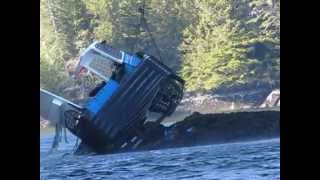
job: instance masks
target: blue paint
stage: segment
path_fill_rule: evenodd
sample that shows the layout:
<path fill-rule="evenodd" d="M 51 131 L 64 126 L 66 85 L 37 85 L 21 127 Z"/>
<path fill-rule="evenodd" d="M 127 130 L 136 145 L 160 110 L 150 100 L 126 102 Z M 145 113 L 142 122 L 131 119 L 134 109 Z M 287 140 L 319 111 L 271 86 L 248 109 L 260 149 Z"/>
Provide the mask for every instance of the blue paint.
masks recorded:
<path fill-rule="evenodd" d="M 91 118 L 95 118 L 93 117 L 98 113 L 105 103 L 109 102 L 108 101 L 114 93 L 118 90 L 119 86 L 119 83 L 111 79 L 110 79 L 103 88 L 99 91 L 95 97 L 86 104 L 86 109 L 90 112 Z M 123 61 L 124 63 L 125 69 L 125 73 L 130 73 L 134 72 L 137 66 L 141 63 L 141 59 L 138 57 L 134 55 L 126 54 L 125 52 Z"/>
<path fill-rule="evenodd" d="M 141 62 L 140 58 L 134 55 L 125 54 L 124 57 L 124 62 L 126 74 L 127 72 L 130 73 L 134 72 L 136 68 L 140 63 Z"/>
<path fill-rule="evenodd" d="M 135 71 L 136 67 L 125 64 L 125 72 L 127 73 L 131 73 Z"/>
<path fill-rule="evenodd" d="M 108 101 L 114 93 L 118 90 L 119 86 L 119 85 L 116 81 L 112 80 L 109 80 L 103 88 L 99 91 L 95 97 L 86 104 L 86 108 L 90 113 L 92 118 L 96 115 L 103 106 L 104 104 L 108 102 Z"/>
<path fill-rule="evenodd" d="M 125 64 L 135 67 L 139 65 L 141 61 L 140 58 L 134 55 L 130 55 L 125 53 L 124 55 L 124 59 L 123 59 Z"/>

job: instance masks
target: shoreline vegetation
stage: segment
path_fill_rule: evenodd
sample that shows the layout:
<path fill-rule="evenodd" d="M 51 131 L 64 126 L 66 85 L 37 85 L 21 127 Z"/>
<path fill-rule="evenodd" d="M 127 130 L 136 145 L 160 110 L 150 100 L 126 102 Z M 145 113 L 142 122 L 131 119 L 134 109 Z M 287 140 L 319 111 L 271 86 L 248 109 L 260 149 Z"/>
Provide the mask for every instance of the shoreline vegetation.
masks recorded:
<path fill-rule="evenodd" d="M 214 113 L 222 114 L 227 111 L 251 111 L 260 111 L 256 108 L 280 106 L 280 0 L 249 0 L 245 1 L 211 0 L 204 1 L 196 0 L 186 1 L 182 0 L 166 1 L 151 0 L 146 3 L 145 17 L 159 49 L 162 62 L 175 71 L 186 81 L 186 91 L 184 99 L 178 107 L 175 115 L 166 119 L 164 123 L 182 123 L 196 112 L 200 113 L 199 118 Z M 40 87 L 75 102 L 81 102 L 98 81 L 95 77 L 89 75 L 76 82 L 71 81 L 79 55 L 89 44 L 96 40 L 104 40 L 115 48 L 132 53 L 141 51 L 158 57 L 157 49 L 144 29 L 140 25 L 140 14 L 136 9 L 141 6 L 143 0 L 124 0 L 120 1 L 110 0 L 98 0 L 94 1 L 82 0 L 58 0 L 52 1 L 40 0 Z M 54 128 L 40 119 L 40 132 L 44 134 L 54 132 Z"/>
<path fill-rule="evenodd" d="M 67 80 L 73 74 L 73 65 L 76 64 L 80 53 L 95 40 L 104 40 L 115 48 L 132 53 L 142 51 L 148 54 L 160 57 L 157 52 L 159 48 L 162 62 L 177 72 L 186 82 L 186 93 L 204 93 L 215 94 L 243 87 L 249 87 L 253 84 L 264 84 L 274 89 L 279 88 L 280 84 L 280 0 L 271 1 L 267 0 L 249 0 L 245 1 L 211 0 L 206 1 L 192 0 L 187 2 L 183 0 L 165 1 L 150 0 L 146 4 L 145 17 L 158 47 L 155 47 L 143 27 L 139 26 L 140 15 L 137 10 L 141 5 L 143 1 L 129 0 L 99 0 L 95 1 L 79 0 L 58 0 L 52 1 L 40 0 L 40 86 L 45 89 L 69 99 L 82 97 L 90 90 L 97 80 L 89 75 L 82 82 L 74 83 Z"/>

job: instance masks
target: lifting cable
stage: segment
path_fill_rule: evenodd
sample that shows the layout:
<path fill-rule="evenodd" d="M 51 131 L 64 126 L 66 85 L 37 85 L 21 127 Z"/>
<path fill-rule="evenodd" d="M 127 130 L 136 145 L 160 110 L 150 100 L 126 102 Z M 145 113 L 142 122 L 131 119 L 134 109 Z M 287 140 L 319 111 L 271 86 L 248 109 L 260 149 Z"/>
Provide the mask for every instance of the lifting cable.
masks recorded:
<path fill-rule="evenodd" d="M 136 39 L 138 39 L 137 35 L 139 32 L 140 34 L 140 27 L 141 27 L 146 30 L 146 31 L 150 38 L 157 52 L 159 60 L 161 61 L 162 60 L 161 53 L 161 52 L 148 26 L 147 21 L 145 17 L 145 0 L 143 0 L 142 3 L 143 4 L 139 6 L 138 11 L 140 14 L 140 18 L 139 22 L 140 21 L 137 28 L 139 30 L 137 30 L 138 32 L 136 35 Z"/>

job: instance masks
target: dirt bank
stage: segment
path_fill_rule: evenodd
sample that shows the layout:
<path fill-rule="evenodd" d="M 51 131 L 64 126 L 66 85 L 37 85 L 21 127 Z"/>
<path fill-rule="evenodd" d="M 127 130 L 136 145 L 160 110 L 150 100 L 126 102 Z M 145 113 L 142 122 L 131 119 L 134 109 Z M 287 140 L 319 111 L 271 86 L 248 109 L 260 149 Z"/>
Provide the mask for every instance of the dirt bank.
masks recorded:
<path fill-rule="evenodd" d="M 183 120 L 174 124 L 163 130 L 163 137 L 153 143 L 146 144 L 143 149 L 153 149 L 177 147 L 200 145 L 216 143 L 221 143 L 238 141 L 243 140 L 259 139 L 279 137 L 280 131 L 280 108 L 266 108 L 264 109 L 252 109 L 244 111 L 240 111 L 206 114 L 194 113 Z"/>

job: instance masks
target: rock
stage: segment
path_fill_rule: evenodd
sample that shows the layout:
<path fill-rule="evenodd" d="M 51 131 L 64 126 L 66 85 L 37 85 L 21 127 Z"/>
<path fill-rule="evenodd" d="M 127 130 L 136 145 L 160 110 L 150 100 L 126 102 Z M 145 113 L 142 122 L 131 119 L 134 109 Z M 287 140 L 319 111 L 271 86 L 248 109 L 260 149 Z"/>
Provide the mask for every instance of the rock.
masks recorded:
<path fill-rule="evenodd" d="M 49 121 L 44 119 L 40 117 L 40 128 L 47 128 L 50 124 L 50 122 Z"/>
<path fill-rule="evenodd" d="M 232 102 L 230 109 L 233 110 L 235 109 L 234 104 L 234 102 Z"/>
<path fill-rule="evenodd" d="M 258 107 L 264 102 L 266 98 L 273 90 L 266 84 L 262 84 L 256 83 L 255 84 L 249 85 L 242 87 L 241 86 L 233 88 L 222 88 L 214 92 L 197 93 L 195 92 L 193 93 L 189 92 L 185 93 L 183 98 L 180 104 L 177 108 L 177 111 L 186 112 L 198 111 L 202 113 L 212 113 L 232 110 L 241 109 L 246 109 L 254 107 Z"/>
<path fill-rule="evenodd" d="M 274 90 L 268 95 L 266 99 L 260 106 L 262 108 L 269 107 L 280 106 L 280 89 L 275 89 L 277 90 Z"/>

